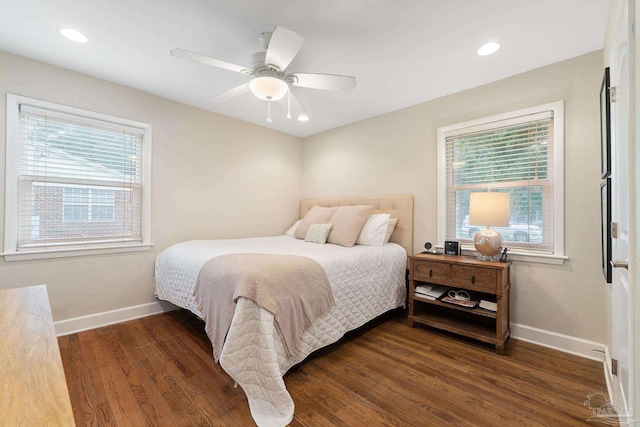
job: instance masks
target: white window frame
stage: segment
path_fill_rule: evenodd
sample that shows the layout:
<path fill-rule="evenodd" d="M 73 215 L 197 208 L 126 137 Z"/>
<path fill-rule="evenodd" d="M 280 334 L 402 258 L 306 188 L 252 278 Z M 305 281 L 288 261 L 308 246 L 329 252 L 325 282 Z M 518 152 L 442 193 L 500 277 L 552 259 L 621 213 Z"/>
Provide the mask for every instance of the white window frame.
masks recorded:
<path fill-rule="evenodd" d="M 13 94 L 7 94 L 6 109 L 6 149 L 5 172 L 5 212 L 4 235 L 4 251 L 1 255 L 5 256 L 5 261 L 14 261 L 116 253 L 142 251 L 149 250 L 153 245 L 151 238 L 151 195 L 152 125 L 145 123 L 39 100 Z M 25 104 L 64 113 L 71 114 L 89 119 L 94 119 L 142 129 L 143 133 L 142 207 L 141 216 L 141 232 L 142 242 L 133 244 L 128 243 L 96 246 L 87 245 L 81 248 L 64 248 L 60 247 L 25 251 L 17 251 L 18 236 L 18 180 L 20 116 L 20 104 Z"/>
<path fill-rule="evenodd" d="M 508 258 L 512 260 L 561 265 L 568 258 L 565 254 L 564 219 L 564 100 L 550 103 L 455 124 L 438 128 L 437 133 L 437 205 L 438 209 L 437 224 L 437 232 L 438 242 L 443 245 L 446 238 L 447 202 L 446 159 L 446 144 L 445 135 L 464 128 L 479 126 L 486 126 L 490 127 L 492 122 L 501 121 L 552 110 L 554 115 L 554 123 L 553 192 L 554 213 L 553 228 L 553 254 L 542 254 L 519 249 L 508 252 Z M 462 245 L 463 253 L 471 255 L 476 252 L 472 245 Z"/>

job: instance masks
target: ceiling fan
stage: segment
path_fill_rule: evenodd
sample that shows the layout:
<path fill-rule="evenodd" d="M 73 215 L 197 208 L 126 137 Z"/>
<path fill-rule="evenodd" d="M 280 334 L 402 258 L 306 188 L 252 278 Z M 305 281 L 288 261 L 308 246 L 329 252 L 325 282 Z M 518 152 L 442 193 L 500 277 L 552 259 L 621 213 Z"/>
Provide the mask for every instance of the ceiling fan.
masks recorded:
<path fill-rule="evenodd" d="M 271 122 L 271 101 L 283 101 L 287 94 L 287 118 L 291 118 L 291 102 L 295 103 L 300 113 L 298 120 L 305 121 L 309 119 L 304 108 L 291 91 L 291 86 L 316 89 L 338 91 L 352 91 L 356 85 L 355 77 L 329 74 L 307 73 L 285 73 L 286 69 L 295 57 L 304 43 L 304 39 L 296 33 L 282 27 L 276 26 L 273 32 L 262 33 L 260 40 L 265 51 L 254 53 L 250 58 L 250 67 L 245 67 L 178 48 L 171 50 L 171 55 L 177 57 L 244 74 L 253 77 L 249 82 L 232 89 L 215 98 L 213 102 L 224 103 L 236 98 L 250 91 L 259 99 L 268 101 L 268 110 L 267 121 Z"/>

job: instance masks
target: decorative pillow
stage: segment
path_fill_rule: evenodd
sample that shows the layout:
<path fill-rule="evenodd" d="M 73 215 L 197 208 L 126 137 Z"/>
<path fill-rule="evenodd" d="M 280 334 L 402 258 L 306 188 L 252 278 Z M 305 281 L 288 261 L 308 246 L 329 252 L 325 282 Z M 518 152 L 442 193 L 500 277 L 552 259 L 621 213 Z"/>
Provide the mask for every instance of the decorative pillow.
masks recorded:
<path fill-rule="evenodd" d="M 298 226 L 301 222 L 303 220 L 297 220 L 292 227 L 288 229 L 284 234 L 290 237 L 295 237 L 294 234 L 295 231 Z"/>
<path fill-rule="evenodd" d="M 321 244 L 325 244 L 332 227 L 332 224 L 311 224 L 308 229 L 307 233 L 304 240 L 308 242 L 318 243 Z"/>
<path fill-rule="evenodd" d="M 390 218 L 385 239 L 385 244 L 389 242 L 391 236 L 397 224 L 398 220 L 397 218 Z"/>
<path fill-rule="evenodd" d="M 314 206 L 296 228 L 294 232 L 294 236 L 299 239 L 304 239 L 311 224 L 325 224 L 329 223 L 331 218 L 333 214 L 337 211 L 338 207 L 326 207 Z"/>
<path fill-rule="evenodd" d="M 389 214 L 381 213 L 377 214 L 370 214 L 361 230 L 355 244 L 373 246 L 383 246 L 385 242 L 390 216 Z"/>
<path fill-rule="evenodd" d="M 359 206 L 342 206 L 338 208 L 329 221 L 333 226 L 326 242 L 347 247 L 352 247 L 355 243 L 359 233 L 367 219 L 372 208 L 370 205 L 363 205 Z"/>

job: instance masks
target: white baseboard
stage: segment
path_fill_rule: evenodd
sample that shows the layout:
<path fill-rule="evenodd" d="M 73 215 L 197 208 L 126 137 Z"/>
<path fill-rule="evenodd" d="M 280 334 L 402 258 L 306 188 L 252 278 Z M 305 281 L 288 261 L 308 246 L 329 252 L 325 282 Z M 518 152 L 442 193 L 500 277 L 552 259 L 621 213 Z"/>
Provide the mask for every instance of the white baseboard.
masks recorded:
<path fill-rule="evenodd" d="M 175 305 L 165 301 L 155 301 L 155 302 L 104 312 L 54 322 L 55 331 L 57 336 L 62 336 L 83 331 L 97 328 L 138 318 L 170 311 L 177 309 Z"/>
<path fill-rule="evenodd" d="M 511 337 L 520 340 L 572 354 L 593 360 L 601 362 L 605 359 L 606 345 L 550 331 L 519 324 L 511 323 Z"/>

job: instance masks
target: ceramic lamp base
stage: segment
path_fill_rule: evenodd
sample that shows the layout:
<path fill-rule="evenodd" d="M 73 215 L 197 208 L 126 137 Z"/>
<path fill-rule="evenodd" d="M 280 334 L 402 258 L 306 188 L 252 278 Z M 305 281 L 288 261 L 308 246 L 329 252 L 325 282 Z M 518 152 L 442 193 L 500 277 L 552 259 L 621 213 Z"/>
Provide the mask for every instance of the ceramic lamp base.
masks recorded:
<path fill-rule="evenodd" d="M 499 232 L 491 229 L 484 229 L 476 233 L 474 237 L 474 242 L 476 250 L 481 254 L 477 259 L 491 261 L 498 261 L 498 255 L 502 251 L 503 237 Z"/>

